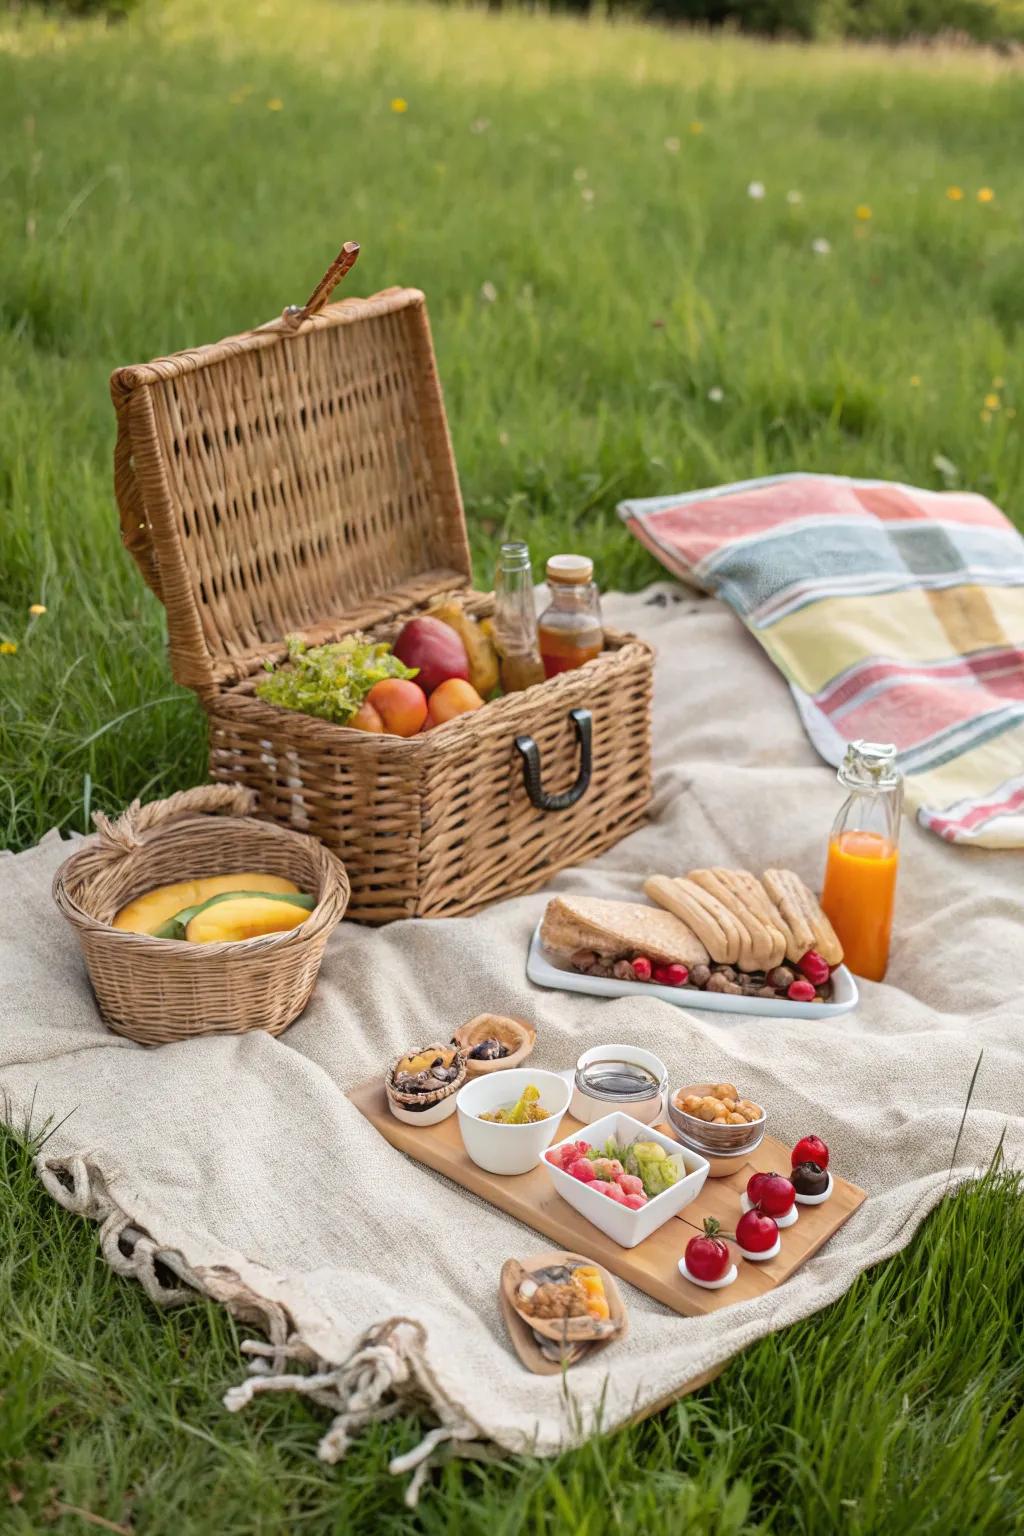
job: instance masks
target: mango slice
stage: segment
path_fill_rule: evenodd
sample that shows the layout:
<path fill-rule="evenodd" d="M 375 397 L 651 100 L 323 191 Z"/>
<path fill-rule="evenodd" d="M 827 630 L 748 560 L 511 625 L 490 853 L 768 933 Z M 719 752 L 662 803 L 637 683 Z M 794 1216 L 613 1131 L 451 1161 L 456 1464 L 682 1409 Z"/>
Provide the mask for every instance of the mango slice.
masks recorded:
<path fill-rule="evenodd" d="M 289 931 L 306 920 L 308 913 L 304 906 L 259 895 L 244 895 L 217 903 L 211 903 L 193 917 L 186 927 L 185 936 L 190 943 L 201 943 L 244 940 L 270 933 Z"/>
<path fill-rule="evenodd" d="M 299 887 L 284 877 L 251 872 L 204 877 L 159 887 L 135 899 L 120 909 L 113 920 L 112 926 L 122 931 L 149 934 L 186 907 L 199 905 L 216 894 L 239 889 L 266 892 L 298 893 Z"/>

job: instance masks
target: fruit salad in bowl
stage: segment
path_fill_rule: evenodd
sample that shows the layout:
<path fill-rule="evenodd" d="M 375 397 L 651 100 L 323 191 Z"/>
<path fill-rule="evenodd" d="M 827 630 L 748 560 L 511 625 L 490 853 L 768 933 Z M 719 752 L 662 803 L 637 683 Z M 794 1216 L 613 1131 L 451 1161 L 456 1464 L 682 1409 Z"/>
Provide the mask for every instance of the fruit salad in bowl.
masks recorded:
<path fill-rule="evenodd" d="M 515 1068 L 502 1072 L 470 1079 L 457 1095 L 456 1106 L 463 1143 L 471 1160 L 487 1171 L 501 1175 L 518 1175 L 530 1171 L 553 1140 L 569 1102 L 571 1087 L 560 1074 L 531 1068 Z"/>
<path fill-rule="evenodd" d="M 706 1159 L 624 1113 L 618 1111 L 592 1123 L 585 1130 L 551 1147 L 540 1159 L 560 1196 L 622 1247 L 633 1248 L 697 1197 L 709 1173 Z"/>

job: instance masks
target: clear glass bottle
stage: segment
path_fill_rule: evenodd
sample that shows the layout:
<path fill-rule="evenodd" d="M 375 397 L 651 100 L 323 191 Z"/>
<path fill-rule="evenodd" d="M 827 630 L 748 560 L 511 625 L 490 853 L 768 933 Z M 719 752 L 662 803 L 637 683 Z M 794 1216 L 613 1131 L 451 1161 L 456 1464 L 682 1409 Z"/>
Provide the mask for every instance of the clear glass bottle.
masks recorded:
<path fill-rule="evenodd" d="M 895 745 L 856 741 L 849 743 L 837 777 L 850 792 L 834 823 L 829 841 L 822 904 L 842 944 L 846 963 L 857 976 L 882 981 L 888 964 L 899 853 L 898 847 L 903 795 L 903 779 L 896 762 L 897 754 Z"/>
<path fill-rule="evenodd" d="M 540 618 L 538 625 L 541 658 L 547 678 L 578 667 L 600 654 L 605 642 L 597 587 L 593 580 L 593 562 L 586 556 L 566 554 L 551 557 L 547 562 L 546 573 L 551 602 Z"/>
<path fill-rule="evenodd" d="M 502 543 L 495 579 L 494 641 L 499 657 L 501 684 L 505 692 L 520 691 L 544 679 L 544 669 L 540 658 L 531 561 L 527 544 L 521 540 Z"/>

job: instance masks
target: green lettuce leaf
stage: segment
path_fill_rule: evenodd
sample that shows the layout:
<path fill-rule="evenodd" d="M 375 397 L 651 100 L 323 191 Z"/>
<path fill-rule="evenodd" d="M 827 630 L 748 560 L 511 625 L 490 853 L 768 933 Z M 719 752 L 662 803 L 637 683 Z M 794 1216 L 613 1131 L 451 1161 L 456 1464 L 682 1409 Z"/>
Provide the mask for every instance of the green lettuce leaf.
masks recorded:
<path fill-rule="evenodd" d="M 288 662 L 278 667 L 269 662 L 266 676 L 256 684 L 256 694 L 267 702 L 344 725 L 352 719 L 375 684 L 386 678 L 414 679 L 419 669 L 408 667 L 397 658 L 386 643 L 372 641 L 360 633 L 355 633 L 338 642 L 310 648 L 296 635 L 287 636 Z"/>

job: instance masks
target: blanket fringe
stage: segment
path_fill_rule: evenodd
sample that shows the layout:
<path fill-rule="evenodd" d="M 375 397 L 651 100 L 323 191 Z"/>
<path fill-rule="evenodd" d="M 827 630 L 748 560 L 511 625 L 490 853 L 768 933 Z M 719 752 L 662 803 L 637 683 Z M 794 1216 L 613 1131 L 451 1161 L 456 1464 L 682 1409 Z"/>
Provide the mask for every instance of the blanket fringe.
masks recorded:
<path fill-rule="evenodd" d="M 344 1457 L 355 1435 L 369 1424 L 390 1420 L 403 1412 L 428 1413 L 441 1422 L 424 1434 L 417 1447 L 389 1462 L 389 1471 L 397 1476 L 412 1472 L 404 1497 L 407 1507 L 415 1507 L 429 1473 L 445 1454 L 490 1459 L 496 1447 L 452 1404 L 428 1365 L 423 1325 L 406 1317 L 394 1317 L 366 1331 L 341 1365 L 325 1361 L 295 1334 L 285 1308 L 244 1288 L 236 1275 L 224 1269 L 193 1270 L 178 1251 L 159 1246 L 113 1201 L 99 1168 L 81 1155 L 62 1158 L 40 1156 L 35 1166 L 46 1190 L 64 1209 L 99 1223 L 102 1257 L 119 1276 L 136 1279 L 156 1306 L 171 1307 L 188 1303 L 198 1292 L 226 1306 L 234 1315 L 263 1329 L 270 1341 L 246 1339 L 240 1347 L 250 1359 L 248 1378 L 224 1394 L 224 1407 L 235 1413 L 263 1392 L 295 1391 L 334 1414 L 333 1423 L 318 1445 L 318 1458 L 333 1465 Z"/>
<path fill-rule="evenodd" d="M 388 1463 L 393 1476 L 413 1472 L 404 1496 L 407 1507 L 414 1507 L 441 1448 L 463 1455 L 490 1455 L 490 1448 L 481 1441 L 480 1430 L 452 1407 L 427 1365 L 424 1330 L 418 1322 L 398 1316 L 365 1332 L 344 1363 L 333 1367 L 317 1358 L 309 1348 L 294 1337 L 285 1346 L 246 1339 L 241 1349 L 253 1357 L 248 1380 L 228 1390 L 223 1402 L 229 1411 L 239 1412 L 263 1392 L 296 1391 L 335 1412 L 333 1423 L 318 1445 L 318 1457 L 331 1465 L 343 1459 L 355 1435 L 368 1425 L 390 1419 L 404 1410 L 421 1411 L 426 1408 L 442 1422 L 426 1433 L 416 1447 Z M 288 1360 L 313 1367 L 307 1374 L 284 1372 Z"/>

